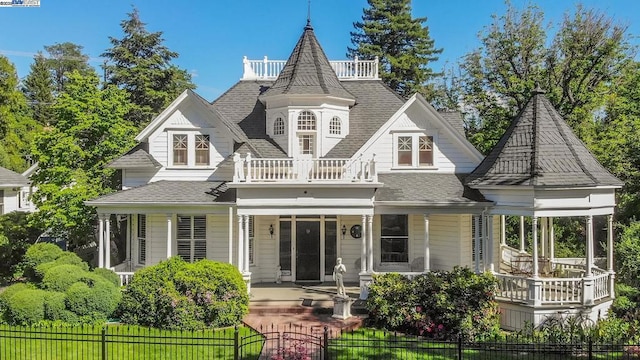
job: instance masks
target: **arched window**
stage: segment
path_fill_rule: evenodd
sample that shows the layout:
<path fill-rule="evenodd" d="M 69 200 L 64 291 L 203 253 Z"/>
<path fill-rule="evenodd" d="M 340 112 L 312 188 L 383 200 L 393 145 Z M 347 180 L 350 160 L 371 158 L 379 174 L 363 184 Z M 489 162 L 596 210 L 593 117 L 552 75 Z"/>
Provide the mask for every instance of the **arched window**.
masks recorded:
<path fill-rule="evenodd" d="M 316 118 L 313 112 L 304 110 L 306 111 L 299 112 L 301 113 L 298 116 L 298 124 L 297 126 L 298 130 L 316 130 Z"/>
<path fill-rule="evenodd" d="M 281 117 L 277 117 L 275 121 L 273 127 L 274 125 L 273 130 L 274 135 L 282 135 L 284 134 L 285 126 L 284 121 Z"/>
<path fill-rule="evenodd" d="M 341 127 L 342 123 L 340 118 L 336 116 L 335 116 L 330 120 L 329 129 L 329 133 L 333 135 L 340 135 L 341 133 Z"/>

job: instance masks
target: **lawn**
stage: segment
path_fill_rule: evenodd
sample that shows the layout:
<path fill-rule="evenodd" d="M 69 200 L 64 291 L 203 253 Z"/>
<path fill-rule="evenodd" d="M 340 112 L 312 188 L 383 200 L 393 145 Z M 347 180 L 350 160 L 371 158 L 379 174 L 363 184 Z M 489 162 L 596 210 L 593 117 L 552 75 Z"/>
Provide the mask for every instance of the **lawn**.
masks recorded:
<path fill-rule="evenodd" d="M 573 345 L 555 344 L 549 344 L 538 342 L 508 342 L 504 340 L 497 340 L 482 344 L 474 344 L 464 343 L 460 351 L 458 341 L 439 341 L 391 333 L 379 330 L 362 328 L 353 332 L 343 333 L 340 337 L 330 340 L 329 353 L 331 359 L 367 359 L 412 360 L 424 359 L 435 360 L 457 360 L 461 355 L 461 359 L 495 359 L 499 360 L 516 359 L 543 359 L 557 360 L 584 359 L 589 358 L 587 345 L 582 348 Z M 628 354 L 623 354 L 623 345 L 611 346 L 599 346 L 594 344 L 592 351 L 592 359 L 628 359 Z"/>
<path fill-rule="evenodd" d="M 235 329 L 231 328 L 215 330 L 193 331 L 170 331 L 129 326 L 111 325 L 104 327 L 93 326 L 75 327 L 12 327 L 0 325 L 0 359 L 25 360 L 87 360 L 170 359 L 233 359 L 235 348 L 234 343 Z M 261 350 L 262 343 L 257 342 L 251 346 L 240 348 L 241 358 L 256 359 Z M 252 329 L 240 326 L 238 336 L 241 344 L 242 339 L 257 334 Z"/>

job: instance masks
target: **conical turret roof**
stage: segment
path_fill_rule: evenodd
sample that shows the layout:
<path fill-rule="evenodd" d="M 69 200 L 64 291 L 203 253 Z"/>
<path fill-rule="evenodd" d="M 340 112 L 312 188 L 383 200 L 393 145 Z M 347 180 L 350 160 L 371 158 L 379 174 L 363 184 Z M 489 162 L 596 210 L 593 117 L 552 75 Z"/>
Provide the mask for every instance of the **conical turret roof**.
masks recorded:
<path fill-rule="evenodd" d="M 331 66 L 323 50 L 315 36 L 312 26 L 307 22 L 302 35 L 298 41 L 286 63 L 275 82 L 261 97 L 286 94 L 291 95 L 326 95 L 355 100 L 355 97 L 346 90 L 341 84 L 334 70 Z"/>
<path fill-rule="evenodd" d="M 611 186 L 623 186 L 622 182 L 610 173 L 599 163 L 560 115 L 541 90 L 536 89 L 523 110 L 515 119 L 502 137 L 486 158 L 466 179 L 466 184 L 472 187 L 496 186 L 573 187 Z"/>

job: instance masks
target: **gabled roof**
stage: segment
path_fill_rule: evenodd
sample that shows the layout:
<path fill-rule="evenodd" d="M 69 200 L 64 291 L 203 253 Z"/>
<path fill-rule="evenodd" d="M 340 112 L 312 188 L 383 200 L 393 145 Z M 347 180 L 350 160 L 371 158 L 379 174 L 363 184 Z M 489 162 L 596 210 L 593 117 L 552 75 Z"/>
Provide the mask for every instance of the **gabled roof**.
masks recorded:
<path fill-rule="evenodd" d="M 479 205 L 486 206 L 491 203 L 482 196 L 479 191 L 472 189 L 463 185 L 463 180 L 464 174 L 422 173 L 386 173 L 378 175 L 379 182 L 385 183 L 383 187 L 378 189 L 375 196 L 375 202 L 411 202 L 422 203 L 425 205 Z"/>
<path fill-rule="evenodd" d="M 541 90 L 536 89 L 523 110 L 513 121 L 503 136 L 485 159 L 467 178 L 466 184 L 472 187 L 497 186 L 572 187 L 613 186 L 619 187 L 624 184 L 611 174 L 601 165 L 572 131 Z"/>
<path fill-rule="evenodd" d="M 278 95 L 327 95 L 345 99 L 355 100 L 354 96 L 342 86 L 334 70 L 331 66 L 314 33 L 312 26 L 308 22 L 304 29 L 303 33 L 296 45 L 280 74 L 271 88 L 264 93 L 263 97 Z"/>
<path fill-rule="evenodd" d="M 106 195 L 100 197 L 86 202 L 86 204 L 91 206 L 122 205 L 128 204 L 135 205 L 202 205 L 220 203 L 231 203 L 235 202 L 235 189 L 229 189 L 225 182 L 189 181 L 167 181 L 163 180 Z"/>
<path fill-rule="evenodd" d="M 160 168 L 162 165 L 151 155 L 145 150 L 142 144 L 138 144 L 137 146 L 132 149 L 122 156 L 116 159 L 106 166 L 112 168 L 118 169 L 141 168 Z"/>
<path fill-rule="evenodd" d="M 24 176 L 20 174 L 0 166 L 0 187 L 19 187 L 28 185 L 29 183 L 28 179 Z"/>

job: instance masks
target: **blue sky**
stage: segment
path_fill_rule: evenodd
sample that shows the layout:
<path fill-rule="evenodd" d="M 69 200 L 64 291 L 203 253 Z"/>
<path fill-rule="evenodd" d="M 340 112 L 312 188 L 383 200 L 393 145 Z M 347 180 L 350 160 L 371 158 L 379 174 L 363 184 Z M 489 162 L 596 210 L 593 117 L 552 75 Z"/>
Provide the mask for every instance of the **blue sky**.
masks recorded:
<path fill-rule="evenodd" d="M 267 54 L 268 58 L 286 60 L 301 33 L 306 21 L 308 0 L 218 0 L 181 2 L 164 0 L 97 1 L 41 0 L 41 8 L 0 8 L 0 25 L 3 30 L 0 36 L 0 52 L 8 57 L 16 66 L 20 77 L 27 76 L 34 52 L 43 50 L 43 46 L 68 41 L 80 44 L 91 58 L 91 64 L 97 67 L 101 64 L 100 54 L 110 46 L 108 37 L 122 37 L 120 23 L 134 5 L 138 10 L 149 31 L 163 31 L 166 46 L 180 54 L 176 64 L 192 73 L 200 94 L 208 100 L 213 100 L 237 81 L 242 74 L 242 57 L 246 55 L 251 59 L 260 59 Z M 491 14 L 504 14 L 505 5 L 503 0 L 413 0 L 413 14 L 417 17 L 425 17 L 436 45 L 445 49 L 433 69 L 440 70 L 444 64 L 455 64 L 462 55 L 478 47 L 478 32 L 491 23 Z M 350 44 L 349 32 L 353 30 L 353 22 L 361 19 L 363 8 L 367 6 L 366 0 L 311 0 L 311 19 L 318 39 L 331 60 L 345 59 L 346 49 Z M 640 32 L 640 0 L 582 0 L 585 6 L 601 10 L 629 27 L 633 43 L 638 44 Z M 552 0 L 533 1 L 544 11 L 547 22 L 554 24 L 560 22 L 565 12 L 574 9 L 578 1 Z M 522 0 L 511 0 L 514 5 L 523 7 L 529 2 Z"/>

